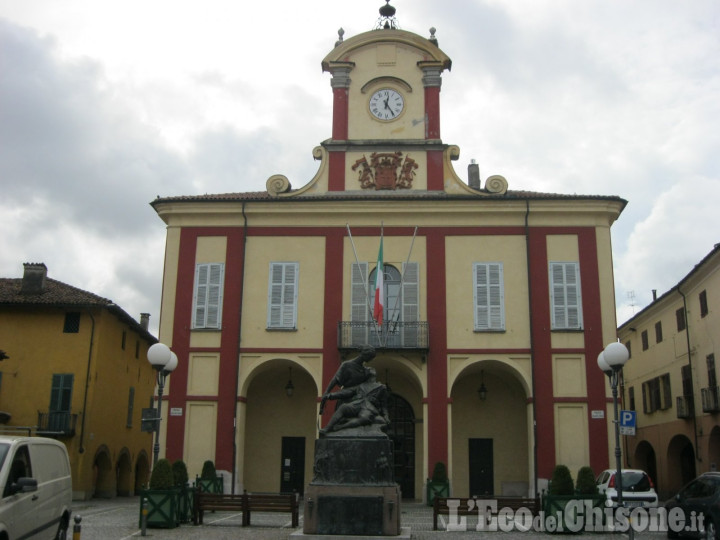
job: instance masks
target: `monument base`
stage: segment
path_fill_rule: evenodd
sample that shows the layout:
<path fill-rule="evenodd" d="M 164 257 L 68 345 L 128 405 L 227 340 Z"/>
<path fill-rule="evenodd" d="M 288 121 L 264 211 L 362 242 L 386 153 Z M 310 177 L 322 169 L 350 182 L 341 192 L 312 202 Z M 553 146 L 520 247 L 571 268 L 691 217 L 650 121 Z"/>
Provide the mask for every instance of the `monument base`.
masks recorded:
<path fill-rule="evenodd" d="M 303 533 L 323 535 L 385 536 L 398 536 L 400 532 L 400 490 L 398 486 L 318 485 L 310 484 L 304 492 L 304 518 Z"/>

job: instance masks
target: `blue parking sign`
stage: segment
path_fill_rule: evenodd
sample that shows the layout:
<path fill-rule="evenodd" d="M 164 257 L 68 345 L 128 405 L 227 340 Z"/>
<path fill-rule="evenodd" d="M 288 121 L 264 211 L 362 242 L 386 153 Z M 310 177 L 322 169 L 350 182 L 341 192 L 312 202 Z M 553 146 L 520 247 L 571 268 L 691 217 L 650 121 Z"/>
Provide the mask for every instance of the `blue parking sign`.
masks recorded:
<path fill-rule="evenodd" d="M 636 411 L 626 410 L 620 410 L 620 418 L 619 422 L 620 426 L 620 434 L 627 435 L 635 435 L 636 427 Z"/>

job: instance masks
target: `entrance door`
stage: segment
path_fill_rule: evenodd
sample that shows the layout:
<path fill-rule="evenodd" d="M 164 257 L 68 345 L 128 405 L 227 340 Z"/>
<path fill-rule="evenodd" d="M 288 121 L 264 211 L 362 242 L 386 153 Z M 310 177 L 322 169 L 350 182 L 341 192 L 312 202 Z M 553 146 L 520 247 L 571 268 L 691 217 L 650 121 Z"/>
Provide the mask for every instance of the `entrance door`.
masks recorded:
<path fill-rule="evenodd" d="M 304 491 L 305 451 L 305 437 L 282 437 L 281 485 L 280 491 L 289 493 L 294 492 L 302 495 Z"/>
<path fill-rule="evenodd" d="M 391 392 L 388 400 L 388 409 L 391 422 L 387 434 L 393 442 L 394 462 L 394 479 L 400 486 L 402 499 L 415 499 L 415 416 L 411 405 L 402 397 Z"/>
<path fill-rule="evenodd" d="M 469 477 L 470 497 L 481 497 L 492 496 L 494 492 L 493 451 L 493 439 L 483 438 L 471 438 L 469 441 Z"/>

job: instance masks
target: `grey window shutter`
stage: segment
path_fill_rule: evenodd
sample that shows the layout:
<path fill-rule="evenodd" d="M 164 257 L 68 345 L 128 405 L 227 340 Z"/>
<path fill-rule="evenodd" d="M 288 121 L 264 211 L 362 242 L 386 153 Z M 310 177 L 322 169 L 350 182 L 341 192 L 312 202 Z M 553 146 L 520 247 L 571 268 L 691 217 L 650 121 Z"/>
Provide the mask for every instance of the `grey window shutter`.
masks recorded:
<path fill-rule="evenodd" d="M 364 344 L 368 342 L 368 325 L 365 323 L 370 320 L 367 295 L 368 285 L 366 281 L 368 278 L 368 263 L 363 262 L 359 263 L 352 263 L 351 270 L 351 311 L 350 315 L 351 319 L 352 344 Z"/>

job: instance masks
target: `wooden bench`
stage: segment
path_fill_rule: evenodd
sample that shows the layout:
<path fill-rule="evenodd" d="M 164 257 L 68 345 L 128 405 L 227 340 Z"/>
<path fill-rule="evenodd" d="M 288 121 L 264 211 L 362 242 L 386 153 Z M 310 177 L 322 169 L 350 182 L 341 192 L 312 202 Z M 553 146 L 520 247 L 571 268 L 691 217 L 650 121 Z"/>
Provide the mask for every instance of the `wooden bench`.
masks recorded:
<path fill-rule="evenodd" d="M 485 511 L 487 502 L 492 501 L 497 501 L 497 511 L 499 512 L 504 508 L 508 508 L 515 512 L 522 508 L 529 509 L 533 516 L 537 515 L 540 508 L 540 502 L 538 498 L 509 497 L 467 498 L 453 497 L 449 498 L 435 497 L 433 507 L 433 530 L 438 530 L 438 515 L 450 515 L 451 510 L 448 501 L 453 501 L 453 512 L 459 516 L 477 516 L 480 509 Z"/>
<path fill-rule="evenodd" d="M 291 513 L 292 527 L 298 527 L 299 521 L 299 511 L 298 494 L 245 493 L 246 503 L 246 508 L 243 514 L 243 526 L 250 526 L 251 517 L 253 512 L 286 512 Z"/>
<path fill-rule="evenodd" d="M 251 522 L 252 511 L 261 512 L 287 512 L 291 514 L 292 526 L 297 527 L 299 523 L 299 504 L 297 494 L 246 493 L 240 494 L 217 494 L 200 491 L 196 494 L 193 523 L 197 525 L 203 523 L 203 516 L 205 511 L 229 511 L 242 512 L 242 526 L 249 526 Z"/>

